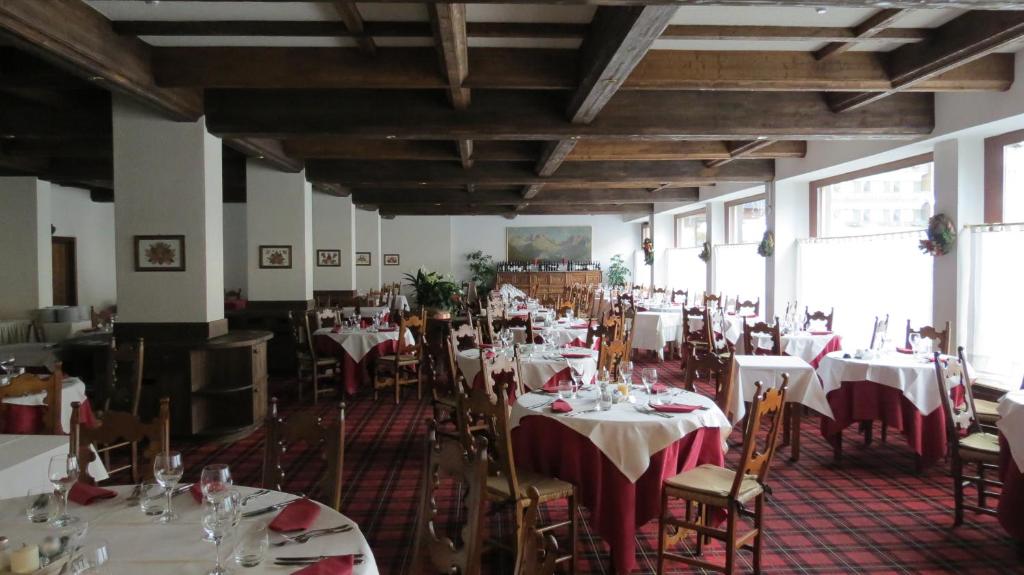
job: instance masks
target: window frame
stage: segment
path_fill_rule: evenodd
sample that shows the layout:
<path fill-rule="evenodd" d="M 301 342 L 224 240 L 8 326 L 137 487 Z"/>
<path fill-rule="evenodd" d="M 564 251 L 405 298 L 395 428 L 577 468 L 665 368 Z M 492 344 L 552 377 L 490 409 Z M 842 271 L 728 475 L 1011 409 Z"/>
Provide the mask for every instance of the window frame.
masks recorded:
<path fill-rule="evenodd" d="M 705 207 L 675 214 L 673 220 L 674 237 L 673 244 L 674 248 L 679 249 L 679 220 L 703 214 L 705 218 L 705 224 L 706 226 L 710 216 L 709 207 L 705 205 Z"/>
<path fill-rule="evenodd" d="M 733 226 L 731 225 L 732 213 L 732 208 L 741 205 L 751 203 L 758 201 L 765 201 L 767 206 L 767 200 L 768 196 L 767 191 L 735 200 L 724 202 L 725 218 L 723 230 L 726 244 L 733 244 L 731 233 Z M 755 242 L 745 242 L 748 243 L 757 243 Z M 767 219 L 767 211 L 765 216 Z"/>
<path fill-rule="evenodd" d="M 832 185 L 858 179 L 934 162 L 934 156 L 932 152 L 913 156 L 826 178 L 809 182 L 809 237 L 819 238 L 822 218 L 820 212 L 822 188 Z"/>
<path fill-rule="evenodd" d="M 1024 130 L 1017 130 L 984 139 L 984 196 L 983 201 L 984 223 L 989 224 L 1003 223 L 1004 199 L 1004 171 L 1005 147 L 1011 145 L 1024 142 Z"/>

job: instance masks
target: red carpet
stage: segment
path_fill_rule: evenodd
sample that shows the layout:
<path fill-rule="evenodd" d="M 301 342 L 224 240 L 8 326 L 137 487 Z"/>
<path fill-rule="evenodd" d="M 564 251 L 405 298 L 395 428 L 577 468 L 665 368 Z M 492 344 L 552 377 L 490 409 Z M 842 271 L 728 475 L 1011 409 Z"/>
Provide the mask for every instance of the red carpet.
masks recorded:
<path fill-rule="evenodd" d="M 921 475 L 915 474 L 912 454 L 898 434 L 891 435 L 887 443 L 864 448 L 849 429 L 843 467 L 833 468 L 831 448 L 818 436 L 816 421 L 805 421 L 801 461 L 795 465 L 788 461 L 788 448 L 779 448 L 769 481 L 775 494 L 769 499 L 763 571 L 767 573 L 1024 573 L 1024 554 L 1002 531 L 995 518 L 967 513 L 964 526 L 952 530 L 952 486 L 947 464 L 934 467 Z M 428 401 L 418 404 L 411 389 L 397 408 L 385 398 L 375 403 L 368 395 L 349 399 L 343 513 L 358 523 L 370 543 L 382 574 L 406 573 L 411 555 L 426 420 L 431 414 Z M 263 435 L 259 432 L 232 444 L 178 445 L 186 455 L 186 477 L 195 481 L 202 466 L 212 462 L 229 463 L 238 484 L 259 484 Z M 580 533 L 579 574 L 609 573 L 607 547 L 589 530 L 584 509 Z M 307 492 L 323 465 L 311 450 L 298 450 L 290 455 L 288 492 Z M 655 572 L 657 522 L 650 522 L 638 533 L 638 574 Z M 495 554 L 486 561 L 488 574 L 511 573 L 511 558 Z M 681 382 L 681 374 L 675 361 L 652 364 L 661 369 L 663 382 Z M 503 537 L 509 533 L 510 517 L 506 511 L 490 527 Z M 740 552 L 739 573 L 750 571 L 749 553 Z M 566 509 L 550 506 L 545 510 L 548 518 L 563 517 Z M 335 407 L 322 400 L 318 410 L 328 415 Z M 721 548 L 714 543 L 706 553 L 713 558 Z M 739 457 L 738 448 L 729 453 L 730 465 Z M 275 381 L 276 389 L 288 385 L 287 381 Z M 669 572 L 686 572 L 681 565 Z M 281 397 L 292 400 L 282 389 Z"/>

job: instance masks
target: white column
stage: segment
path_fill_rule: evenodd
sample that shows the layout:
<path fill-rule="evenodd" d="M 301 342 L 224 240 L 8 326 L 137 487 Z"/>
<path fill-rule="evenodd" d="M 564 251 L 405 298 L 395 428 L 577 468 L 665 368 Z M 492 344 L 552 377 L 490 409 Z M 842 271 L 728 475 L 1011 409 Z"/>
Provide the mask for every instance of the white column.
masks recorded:
<path fill-rule="evenodd" d="M 206 131 L 204 121 L 188 122 L 170 121 L 127 99 L 115 95 L 113 101 L 113 133 L 118 315 L 118 330 L 136 333 L 134 324 L 197 324 L 191 335 L 218 336 L 228 331 L 223 312 L 224 285 L 221 141 Z M 184 235 L 184 271 L 135 271 L 135 238 L 141 235 Z"/>
<path fill-rule="evenodd" d="M 379 289 L 382 283 L 381 278 L 381 220 L 378 212 L 356 209 L 355 213 L 356 245 L 355 252 L 370 252 L 371 266 L 355 266 L 356 286 L 359 290 Z"/>
<path fill-rule="evenodd" d="M 787 303 L 796 299 L 797 287 L 797 269 L 798 263 L 797 240 L 809 236 L 809 199 L 808 184 L 804 182 L 779 182 L 768 186 L 767 219 L 768 229 L 772 230 L 775 236 L 775 254 L 766 260 L 766 300 L 763 304 L 765 318 L 783 314 Z"/>
<path fill-rule="evenodd" d="M 707 234 L 708 240 L 712 248 L 717 245 L 726 243 L 725 229 L 726 215 L 724 202 L 720 201 L 713 201 L 708 203 L 708 211 Z M 715 268 L 717 264 L 712 252 L 712 257 L 707 266 L 707 287 L 706 291 L 709 293 L 715 293 L 717 289 L 715 278 Z"/>
<path fill-rule="evenodd" d="M 964 137 L 940 142 L 934 147 L 935 193 L 936 202 L 934 213 L 947 215 L 956 227 L 958 234 L 962 234 L 964 225 L 983 223 L 984 157 L 984 144 L 981 138 Z M 966 317 L 962 311 L 968 292 L 961 288 L 960 271 L 966 268 L 965 263 L 968 256 L 958 240 L 957 248 L 950 253 L 933 259 L 933 325 L 941 329 L 946 321 L 951 321 L 953 332 L 951 342 L 961 342 L 958 334 L 967 332 L 959 328 Z"/>
<path fill-rule="evenodd" d="M 312 199 L 313 208 L 314 252 L 314 266 L 316 261 L 316 250 L 339 250 L 341 254 L 340 266 L 315 266 L 314 271 L 314 290 L 355 290 L 354 258 L 355 234 L 355 210 L 350 197 L 338 197 L 321 193 L 314 193 Z"/>
<path fill-rule="evenodd" d="M 288 306 L 306 307 L 312 299 L 313 281 L 313 264 L 312 189 L 303 172 L 295 173 L 282 172 L 266 166 L 259 161 L 249 159 L 246 165 L 247 202 L 246 217 L 249 301 L 257 306 L 265 305 L 274 306 L 265 302 L 288 302 Z M 283 246 L 290 248 L 291 256 L 290 268 L 260 267 L 261 246 Z"/>
<path fill-rule="evenodd" d="M 0 282 L 0 318 L 27 318 L 36 309 L 52 305 L 52 251 L 51 242 L 50 183 L 31 177 L 2 177 L 0 181 L 0 204 L 3 208 L 0 212 L 0 263 L 6 281 Z"/>

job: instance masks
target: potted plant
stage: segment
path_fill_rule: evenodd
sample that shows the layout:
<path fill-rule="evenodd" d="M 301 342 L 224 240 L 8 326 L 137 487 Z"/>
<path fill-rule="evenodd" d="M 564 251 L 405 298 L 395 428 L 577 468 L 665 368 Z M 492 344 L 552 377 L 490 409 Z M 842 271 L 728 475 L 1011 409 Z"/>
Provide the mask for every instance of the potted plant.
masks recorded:
<path fill-rule="evenodd" d="M 436 272 L 430 272 L 421 267 L 415 275 L 411 274 L 405 274 L 405 278 L 413 289 L 413 296 L 418 306 L 427 310 L 432 317 L 448 317 L 454 304 L 454 298 L 459 292 L 459 286 L 449 277 Z"/>
<path fill-rule="evenodd" d="M 497 274 L 496 268 L 491 255 L 484 254 L 481 250 L 477 250 L 466 255 L 471 273 L 471 279 L 476 285 L 478 297 L 482 298 L 486 298 L 487 294 L 494 288 Z"/>
<path fill-rule="evenodd" d="M 621 255 L 617 254 L 611 258 L 611 264 L 607 271 L 607 281 L 610 286 L 615 287 L 624 287 L 628 278 L 631 274 L 630 270 L 624 263 Z"/>

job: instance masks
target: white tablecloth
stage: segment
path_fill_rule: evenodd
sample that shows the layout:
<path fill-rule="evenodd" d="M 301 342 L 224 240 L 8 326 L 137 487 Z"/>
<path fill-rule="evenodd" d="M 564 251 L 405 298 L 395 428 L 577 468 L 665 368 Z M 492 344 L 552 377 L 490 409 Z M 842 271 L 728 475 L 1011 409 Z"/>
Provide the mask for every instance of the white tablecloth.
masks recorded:
<path fill-rule="evenodd" d="M 498 288 L 499 292 L 503 298 L 507 300 L 518 297 L 524 298 L 528 295 L 518 288 L 513 285 L 509 284 L 503 284 Z"/>
<path fill-rule="evenodd" d="M 389 304 L 390 309 L 402 311 L 409 311 L 410 308 L 406 296 L 400 294 L 395 296 L 390 299 Z"/>
<path fill-rule="evenodd" d="M 815 335 L 808 332 L 799 332 L 780 336 L 783 353 L 790 356 L 798 357 L 810 363 L 818 357 L 830 342 L 838 336 L 833 334 Z M 772 337 L 768 334 L 760 333 L 754 335 L 757 347 L 763 350 L 770 350 L 772 346 Z M 736 345 L 737 352 L 744 354 L 749 352 L 745 350 L 742 339 Z"/>
<path fill-rule="evenodd" d="M 62 427 L 66 433 L 70 433 L 71 406 L 72 402 L 83 402 L 87 399 L 86 394 L 86 390 L 84 382 L 76 377 L 68 377 L 63 380 L 61 415 Z M 7 398 L 3 399 L 3 403 L 18 405 L 35 406 L 44 406 L 46 393 L 39 393 L 13 398 Z"/>
<path fill-rule="evenodd" d="M 48 479 L 49 460 L 54 456 L 69 453 L 69 437 L 58 435 L 0 435 L 0 499 L 26 496 L 29 489 L 48 490 L 53 488 Z M 108 475 L 101 461 L 98 458 L 89 465 L 90 475 L 99 481 L 107 479 Z"/>
<path fill-rule="evenodd" d="M 669 399 L 671 402 L 706 406 L 707 409 L 684 414 L 673 414 L 668 418 L 637 412 L 637 405 L 645 408 L 649 400 L 643 390 L 632 390 L 637 398 L 637 404 L 623 403 L 614 405 L 610 411 L 593 411 L 569 417 L 551 412 L 550 407 L 544 404 L 552 398 L 548 394 L 526 394 L 516 400 L 511 413 L 512 428 L 517 427 L 523 418 L 529 416 L 550 417 L 590 439 L 624 475 L 631 482 L 636 482 L 649 467 L 651 457 L 686 435 L 703 427 L 719 427 L 724 441 L 733 426 L 710 398 L 677 389 Z M 581 391 L 577 400 L 569 400 L 575 411 L 593 410 L 597 403 L 597 386 L 592 389 Z"/>
<path fill-rule="evenodd" d="M 397 341 L 399 332 L 397 328 L 390 331 L 382 331 L 372 332 L 365 329 L 356 329 L 352 330 L 343 328 L 339 332 L 335 333 L 332 328 L 322 328 L 314 331 L 314 336 L 326 336 L 338 343 L 352 359 L 358 363 L 373 349 L 378 345 L 389 340 Z M 406 344 L 411 345 L 415 343 L 415 339 L 411 333 L 407 331 L 405 339 Z"/>
<path fill-rule="evenodd" d="M 871 360 L 843 359 L 843 352 L 833 352 L 821 359 L 817 372 L 821 379 L 826 396 L 833 391 L 839 389 L 844 381 L 867 381 L 901 390 L 902 394 L 924 415 L 928 415 L 941 406 L 941 398 L 938 391 L 934 364 L 909 354 L 887 353 Z M 968 365 L 969 374 L 975 372 Z M 958 381 L 949 383 L 953 385 L 960 385 Z"/>
<path fill-rule="evenodd" d="M 1024 390 L 1008 392 L 998 403 L 998 411 L 1000 418 L 997 422 L 997 426 L 1009 445 L 1011 454 L 1019 470 L 1024 472 Z"/>
<path fill-rule="evenodd" d="M 563 347 L 571 344 L 577 340 L 585 344 L 587 336 L 587 324 L 574 322 L 571 325 L 567 322 L 561 321 L 556 324 L 548 328 L 552 341 L 556 347 Z M 531 342 L 526 342 L 526 327 L 509 328 L 513 331 L 515 343 L 533 343 Z M 533 329 L 535 337 L 541 336 L 545 328 L 535 324 Z"/>
<path fill-rule="evenodd" d="M 681 311 L 658 312 L 652 311 L 637 312 L 633 321 L 633 349 L 658 351 L 660 354 L 667 343 L 682 341 L 682 316 Z"/>
<path fill-rule="evenodd" d="M 786 372 L 790 375 L 786 402 L 802 404 L 829 418 L 834 419 L 833 413 L 827 401 L 826 395 L 820 384 L 813 367 L 800 357 L 760 355 L 738 355 L 734 357 L 736 363 L 733 375 L 734 385 L 730 408 L 733 422 L 739 421 L 746 413 L 745 402 L 752 402 L 756 389 L 755 382 L 760 381 L 774 388 L 781 386 L 781 374 Z"/>
<path fill-rule="evenodd" d="M 597 361 L 597 351 L 578 348 L 571 348 L 556 352 L 552 352 L 551 356 L 520 357 L 520 378 L 524 387 L 530 390 L 542 388 L 548 380 L 565 369 L 571 364 L 582 370 L 584 382 L 591 383 L 596 375 Z M 480 371 L 479 349 L 468 349 L 458 353 L 456 358 L 458 367 L 466 381 L 472 384 Z M 569 359 L 558 356 L 562 351 L 576 353 L 588 353 L 590 357 Z"/>
<path fill-rule="evenodd" d="M 724 328 L 724 336 L 728 342 L 736 345 L 742 337 L 744 322 L 745 320 L 752 324 L 762 320 L 759 318 L 748 316 L 740 316 L 733 314 L 724 314 L 722 320 L 722 324 Z M 703 328 L 704 324 L 703 319 L 688 319 L 688 328 L 690 332 L 695 332 Z"/>
<path fill-rule="evenodd" d="M 391 308 L 387 306 L 368 306 L 360 308 L 360 317 L 371 317 L 379 314 L 382 312 L 390 312 Z M 354 315 L 355 311 L 355 306 L 345 307 L 341 308 L 343 314 L 346 318 Z"/>
<path fill-rule="evenodd" d="M 109 560 L 102 571 L 108 575 L 204 575 L 214 566 L 214 545 L 202 540 L 201 506 L 186 494 L 174 498 L 174 509 L 181 517 L 177 522 L 167 525 L 155 524 L 152 517 L 144 516 L 136 505 L 128 506 L 124 500 L 132 487 L 114 487 L 119 496 L 84 506 L 69 504 L 69 511 L 88 523 L 88 531 L 83 541 L 87 543 L 102 540 L 108 543 Z M 255 567 L 242 569 L 230 563 L 233 572 L 251 575 L 266 573 L 280 574 L 293 573 L 302 567 L 273 566 L 274 557 L 362 553 L 364 562 L 355 566 L 353 573 L 357 575 L 373 575 L 378 573 L 373 553 L 357 525 L 352 531 L 312 538 L 305 544 L 269 548 L 262 563 Z M 19 548 L 23 543 L 38 544 L 52 530 L 45 524 L 33 524 L 26 519 L 23 510 L 29 500 L 20 498 L 0 502 L 0 531 L 9 537 L 12 548 Z M 354 523 L 343 515 L 322 505 L 321 513 L 310 528 L 316 529 Z M 273 492 L 249 502 L 244 509 L 253 510 L 275 503 L 292 499 L 295 495 Z M 276 515 L 270 514 L 241 520 L 237 533 L 259 522 L 268 522 Z M 224 541 L 221 555 L 229 558 L 238 537 L 233 537 Z M 253 488 L 237 487 L 244 495 L 253 492 Z M 280 541 L 281 537 L 271 531 L 271 542 Z"/>

